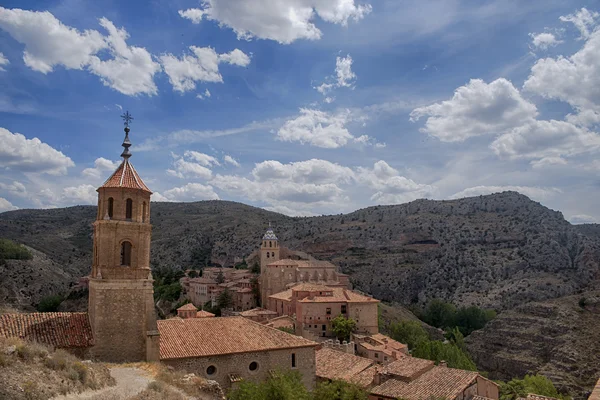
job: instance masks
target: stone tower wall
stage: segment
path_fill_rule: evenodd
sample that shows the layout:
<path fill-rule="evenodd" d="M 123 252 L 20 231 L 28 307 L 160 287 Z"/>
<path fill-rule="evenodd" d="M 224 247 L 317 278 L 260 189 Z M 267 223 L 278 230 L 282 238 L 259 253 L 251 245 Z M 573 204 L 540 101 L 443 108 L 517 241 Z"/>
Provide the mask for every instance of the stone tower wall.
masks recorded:
<path fill-rule="evenodd" d="M 280 260 L 280 248 L 277 240 L 263 240 L 260 249 L 260 258 L 261 274 L 260 278 L 261 306 L 266 307 L 268 300 L 268 296 L 274 293 L 271 288 L 270 268 L 267 268 L 267 264 Z M 266 256 L 268 252 L 269 257 Z"/>

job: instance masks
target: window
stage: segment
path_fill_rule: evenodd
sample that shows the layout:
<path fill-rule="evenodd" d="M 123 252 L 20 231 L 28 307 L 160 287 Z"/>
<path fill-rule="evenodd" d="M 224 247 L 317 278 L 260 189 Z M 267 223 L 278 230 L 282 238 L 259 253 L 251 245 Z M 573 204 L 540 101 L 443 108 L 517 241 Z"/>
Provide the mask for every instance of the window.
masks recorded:
<path fill-rule="evenodd" d="M 269 242 L 269 247 L 272 247 L 272 242 Z"/>
<path fill-rule="evenodd" d="M 375 351 L 374 356 L 375 358 L 379 358 L 379 354 L 376 352 Z"/>
<path fill-rule="evenodd" d="M 142 217 L 142 222 L 146 222 L 147 207 L 146 202 L 143 202 Z"/>
<path fill-rule="evenodd" d="M 256 371 L 258 368 L 258 363 L 254 361 L 249 364 L 249 370 L 252 371 Z"/>
<path fill-rule="evenodd" d="M 216 372 L 216 367 L 214 365 L 210 365 L 206 370 L 206 374 L 209 376 L 211 376 L 215 374 Z"/>
<path fill-rule="evenodd" d="M 296 368 L 296 357 L 295 353 L 292 353 L 291 356 L 291 364 L 292 368 Z"/>
<path fill-rule="evenodd" d="M 272 257 L 274 257 L 274 252 L 271 253 Z"/>
<path fill-rule="evenodd" d="M 326 308 L 326 313 L 327 315 L 331 315 L 331 308 Z"/>
<path fill-rule="evenodd" d="M 270 254 L 268 251 L 266 254 L 267 258 L 270 258 Z"/>
<path fill-rule="evenodd" d="M 326 331 L 326 325 L 322 325 L 322 331 Z"/>
<path fill-rule="evenodd" d="M 132 199 L 127 199 L 126 202 L 126 219 L 131 220 L 132 218 Z"/>
<path fill-rule="evenodd" d="M 346 305 L 341 305 L 341 312 L 342 314 L 346 314 L 347 313 L 347 309 Z"/>
<path fill-rule="evenodd" d="M 126 241 L 121 244 L 121 265 L 126 266 L 130 266 L 131 264 L 131 252 L 132 246 L 130 242 Z"/>
<path fill-rule="evenodd" d="M 109 218 L 113 219 L 113 212 L 114 200 L 111 196 L 108 200 L 108 214 Z"/>

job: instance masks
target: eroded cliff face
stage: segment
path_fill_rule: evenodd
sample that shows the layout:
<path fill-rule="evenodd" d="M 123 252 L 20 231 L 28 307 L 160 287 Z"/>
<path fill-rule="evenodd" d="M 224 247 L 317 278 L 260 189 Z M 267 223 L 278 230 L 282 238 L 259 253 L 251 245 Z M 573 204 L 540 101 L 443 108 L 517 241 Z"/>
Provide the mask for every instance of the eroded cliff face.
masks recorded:
<path fill-rule="evenodd" d="M 466 340 L 468 349 L 480 369 L 490 372 L 490 377 L 494 379 L 509 379 L 516 376 L 521 377 L 528 373 L 540 373 L 548 377 L 561 389 L 570 393 L 578 398 L 586 399 L 600 375 L 600 290 L 591 290 L 580 294 L 546 301 L 529 303 L 502 313 L 482 330 L 472 333 Z"/>

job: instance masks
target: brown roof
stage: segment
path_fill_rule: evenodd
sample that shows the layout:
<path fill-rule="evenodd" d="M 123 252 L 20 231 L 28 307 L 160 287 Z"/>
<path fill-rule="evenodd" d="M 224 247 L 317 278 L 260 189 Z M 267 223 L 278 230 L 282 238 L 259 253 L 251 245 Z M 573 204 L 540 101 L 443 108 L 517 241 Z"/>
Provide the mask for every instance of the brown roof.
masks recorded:
<path fill-rule="evenodd" d="M 372 385 L 375 377 L 379 371 L 379 367 L 375 364 L 357 374 L 350 379 L 350 383 L 351 382 L 363 388 L 366 388 Z"/>
<path fill-rule="evenodd" d="M 315 342 L 266 326 L 243 317 L 223 317 L 217 318 L 170 319 L 157 321 L 160 338 L 160 359 L 170 359 L 211 356 L 239 353 L 265 351 L 279 349 L 317 346 Z"/>
<path fill-rule="evenodd" d="M 269 266 L 294 266 L 298 268 L 335 268 L 335 265 L 327 261 L 311 260 L 301 260 L 285 259 L 278 260 L 267 264 Z"/>
<path fill-rule="evenodd" d="M 600 378 L 597 383 L 588 400 L 600 400 Z"/>
<path fill-rule="evenodd" d="M 200 277 L 198 278 L 189 278 L 189 283 L 192 284 L 192 283 L 197 284 L 216 284 L 216 281 L 213 279 Z"/>
<path fill-rule="evenodd" d="M 126 158 L 117 169 L 104 183 L 100 188 L 124 188 L 137 189 L 152 193 L 142 180 L 131 163 Z"/>
<path fill-rule="evenodd" d="M 333 289 L 327 286 L 319 284 L 311 283 L 300 283 L 290 288 L 295 291 L 308 291 L 312 292 L 317 291 L 324 291 L 329 292 L 333 290 Z"/>
<path fill-rule="evenodd" d="M 266 325 L 274 328 L 293 327 L 294 327 L 295 323 L 295 321 L 292 317 L 285 315 L 270 319 L 267 321 L 263 323 Z"/>
<path fill-rule="evenodd" d="M 434 367 L 434 362 L 429 360 L 408 356 L 406 357 L 401 357 L 397 360 L 387 365 L 382 369 L 382 373 L 391 375 L 402 380 L 411 381 Z"/>
<path fill-rule="evenodd" d="M 333 296 L 315 296 L 312 298 L 305 298 L 299 301 L 304 303 L 323 302 L 337 302 L 360 303 L 375 303 L 380 301 L 371 297 L 365 296 L 342 287 L 334 287 L 329 289 L 333 292 Z"/>
<path fill-rule="evenodd" d="M 476 372 L 437 366 L 411 381 L 407 382 L 397 379 L 389 379 L 382 384 L 371 389 L 371 393 L 376 396 L 396 398 L 401 398 L 407 400 L 426 400 L 432 398 L 444 398 L 449 400 L 453 400 L 476 380 L 478 373 Z"/>
<path fill-rule="evenodd" d="M 271 298 L 281 300 L 291 300 L 292 294 L 292 290 L 291 289 L 271 295 L 268 297 Z"/>
<path fill-rule="evenodd" d="M 525 399 L 528 400 L 558 400 L 557 398 L 539 395 L 530 393 L 529 395 L 528 393 Z"/>
<path fill-rule="evenodd" d="M 320 378 L 334 380 L 342 380 L 349 381 L 358 374 L 369 367 L 373 365 L 374 362 L 366 358 L 360 357 L 325 347 L 316 351 L 316 376 Z"/>
<path fill-rule="evenodd" d="M 92 347 L 94 343 L 92 331 L 87 313 L 61 313 L 40 313 L 8 314 L 0 315 L 0 336 L 5 337 L 17 337 L 31 341 L 35 341 L 53 346 L 59 348 L 82 347 Z"/>
<path fill-rule="evenodd" d="M 178 308 L 177 311 L 196 311 L 197 309 L 192 303 L 188 303 Z"/>
<path fill-rule="evenodd" d="M 215 314 L 209 312 L 207 311 L 201 310 L 196 312 L 196 318 L 206 318 L 215 317 Z"/>
<path fill-rule="evenodd" d="M 277 315 L 277 312 L 258 307 L 250 310 L 242 311 L 240 314 L 241 316 L 248 317 L 266 315 Z"/>

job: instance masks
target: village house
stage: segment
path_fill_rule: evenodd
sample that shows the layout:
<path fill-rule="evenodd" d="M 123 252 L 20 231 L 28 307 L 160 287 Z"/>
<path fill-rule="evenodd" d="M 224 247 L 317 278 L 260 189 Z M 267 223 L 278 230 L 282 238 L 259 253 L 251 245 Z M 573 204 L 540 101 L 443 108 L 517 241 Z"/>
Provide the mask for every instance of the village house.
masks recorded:
<path fill-rule="evenodd" d="M 356 354 L 381 364 L 386 364 L 396 360 L 401 357 L 409 354 L 407 345 L 399 342 L 387 336 L 380 333 L 365 335 L 354 333 L 352 335 L 352 339 L 355 344 L 355 348 Z"/>
<path fill-rule="evenodd" d="M 239 315 L 245 318 L 247 318 L 253 321 L 263 323 L 267 322 L 270 319 L 277 317 L 278 315 L 276 312 L 258 307 L 253 309 L 241 312 Z"/>
<path fill-rule="evenodd" d="M 371 297 L 365 296 L 342 287 L 329 287 L 324 285 L 309 283 L 300 283 L 288 290 L 269 296 L 269 309 L 276 312 L 280 315 L 295 315 L 296 323 L 296 334 L 303 336 L 333 337 L 334 335 L 331 329 L 331 320 L 340 315 L 356 320 L 356 333 L 371 334 L 378 332 L 377 308 L 379 301 Z"/>
<path fill-rule="evenodd" d="M 302 374 L 303 384 L 311 390 L 315 383 L 315 349 L 317 343 L 264 325 L 242 317 L 222 317 L 220 318 L 191 318 L 187 319 L 175 318 L 157 321 L 160 334 L 160 360 L 167 365 L 216 381 L 225 389 L 229 389 L 243 379 L 258 381 L 264 380 L 277 370 L 297 370 Z"/>
<path fill-rule="evenodd" d="M 231 268 L 210 267 L 203 270 L 203 276 L 192 278 L 186 276 L 180 279 L 180 281 L 186 297 L 196 306 L 201 308 L 206 304 L 210 302 L 211 307 L 216 306 L 219 296 L 223 291 L 227 290 L 231 293 L 232 301 L 232 309 L 235 311 L 243 311 L 251 309 L 257 306 L 257 302 L 253 280 L 258 276 L 248 270 Z"/>
<path fill-rule="evenodd" d="M 307 260 L 280 259 L 280 248 L 278 239 L 269 225 L 268 231 L 263 235 L 260 251 L 260 266 L 261 270 L 260 283 L 261 303 L 264 308 L 267 303 L 269 296 L 281 292 L 298 283 L 304 282 L 317 283 L 333 287 L 349 287 L 349 279 L 348 275 L 339 272 L 337 267 L 329 262 L 316 260 L 311 258 Z"/>
<path fill-rule="evenodd" d="M 327 381 L 340 380 L 356 384 L 364 389 L 368 389 L 372 384 L 377 371 L 376 364 L 371 360 L 341 351 L 335 350 L 328 347 L 322 347 L 316 351 L 316 372 L 317 382 Z"/>

